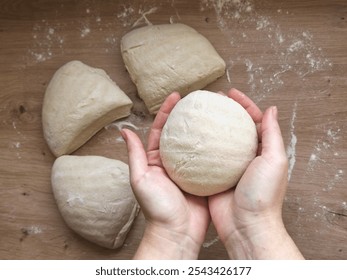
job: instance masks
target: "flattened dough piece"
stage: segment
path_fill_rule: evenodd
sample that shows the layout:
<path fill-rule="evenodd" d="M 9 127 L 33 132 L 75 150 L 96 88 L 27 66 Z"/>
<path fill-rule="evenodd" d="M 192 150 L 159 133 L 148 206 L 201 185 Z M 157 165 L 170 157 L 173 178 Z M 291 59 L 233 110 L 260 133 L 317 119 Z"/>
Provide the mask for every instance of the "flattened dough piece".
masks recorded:
<path fill-rule="evenodd" d="M 163 165 L 171 179 L 182 189 L 189 193 L 200 196 L 207 196 L 222 192 L 230 188 L 234 187 L 256 155 L 258 144 L 258 138 L 255 124 L 246 110 L 239 104 L 230 98 L 222 95 L 207 91 L 198 90 L 189 94 L 178 102 L 171 112 L 163 128 L 160 140 L 160 154 Z"/>
<path fill-rule="evenodd" d="M 106 248 L 118 248 L 123 244 L 127 234 L 139 210 L 138 204 L 132 192 L 129 180 L 129 176 L 128 165 L 120 161 L 98 156 L 60 156 L 55 162 L 53 166 L 51 179 L 54 196 L 61 214 L 68 226 L 77 233 L 88 240 Z"/>
<path fill-rule="evenodd" d="M 106 125 L 117 119 L 128 116 L 133 103 L 129 98 L 110 78 L 104 70 L 91 67 L 79 61 L 71 61 L 64 65 L 56 71 L 46 90 L 43 103 L 42 117 L 44 136 L 51 150 L 56 157 L 65 154 L 69 154 L 77 149 L 90 139 L 99 130 Z"/>
<path fill-rule="evenodd" d="M 125 35 L 121 41 L 121 51 L 124 62 L 133 82 L 137 85 L 138 94 L 145 103 L 150 113 L 154 114 L 159 110 L 160 106 L 167 96 L 174 91 L 178 91 L 183 96 L 192 91 L 203 88 L 224 74 L 225 70 L 225 63 L 208 40 L 194 29 L 184 24 L 174 24 L 152 25 L 133 30 Z"/>

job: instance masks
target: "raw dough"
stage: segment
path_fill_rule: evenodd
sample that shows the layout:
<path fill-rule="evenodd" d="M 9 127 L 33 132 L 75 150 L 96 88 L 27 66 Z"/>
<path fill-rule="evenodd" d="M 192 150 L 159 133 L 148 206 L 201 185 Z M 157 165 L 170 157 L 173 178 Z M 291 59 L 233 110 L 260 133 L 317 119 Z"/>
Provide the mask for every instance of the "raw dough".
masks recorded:
<path fill-rule="evenodd" d="M 42 113 L 42 117 L 44 136 L 51 150 L 56 157 L 65 154 L 69 154 L 78 148 L 86 142 L 98 131 L 103 127 L 115 120 L 129 115 L 132 104 L 131 100 L 127 96 L 110 78 L 104 70 L 91 67 L 86 65 L 79 61 L 71 61 L 56 71 L 47 88 L 44 99 Z"/>
<path fill-rule="evenodd" d="M 139 207 L 135 199 L 130 186 L 128 166 L 124 163 L 120 161 L 98 156 L 64 156 L 57 158 L 53 166 L 51 179 L 54 196 L 61 214 L 68 226 L 80 235 L 90 241 L 107 248 L 118 248 L 122 245 L 133 222 L 139 211 Z"/>
<path fill-rule="evenodd" d="M 152 25 L 133 30 L 125 35 L 121 41 L 121 51 L 124 62 L 133 82 L 135 83 L 140 97 L 142 98 L 151 114 L 156 113 L 167 96 L 174 91 L 180 92 L 183 96 L 190 92 L 204 87 L 224 74 L 225 70 L 225 63 L 208 40 L 191 27 L 178 23 L 174 24 Z"/>
<path fill-rule="evenodd" d="M 180 100 L 171 112 L 162 132 L 160 140 L 160 155 L 164 166 L 171 179 L 183 190 L 194 195 L 205 196 L 216 194 L 235 186 L 249 164 L 256 155 L 258 139 L 255 124 L 245 109 L 235 101 L 223 95 L 206 91 L 195 91 Z"/>

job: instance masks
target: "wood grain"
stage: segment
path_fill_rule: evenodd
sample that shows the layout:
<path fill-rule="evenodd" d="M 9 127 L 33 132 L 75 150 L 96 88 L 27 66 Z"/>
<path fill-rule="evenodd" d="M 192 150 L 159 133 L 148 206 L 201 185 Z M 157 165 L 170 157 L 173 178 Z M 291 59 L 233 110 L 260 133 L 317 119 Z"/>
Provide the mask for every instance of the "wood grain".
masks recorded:
<path fill-rule="evenodd" d="M 133 24 L 145 25 L 144 17 L 152 23 L 182 22 L 195 28 L 209 39 L 227 63 L 227 74 L 206 88 L 213 90 L 226 90 L 233 86 L 245 92 L 263 109 L 271 105 L 278 105 L 281 128 L 291 164 L 289 185 L 283 208 L 283 214 L 286 227 L 305 257 L 311 259 L 347 259 L 347 193 L 345 181 L 347 162 L 346 142 L 347 94 L 347 3 L 343 0 L 292 1 L 256 0 L 240 1 L 241 5 L 234 5 L 235 1 L 155 1 L 45 1 L 30 0 L 2 1 L 0 3 L 0 177 L 0 259 L 130 259 L 138 246 L 144 227 L 144 217 L 139 215 L 123 247 L 118 250 L 103 249 L 79 237 L 66 226 L 59 213 L 52 195 L 50 173 L 54 158 L 43 138 L 41 122 L 42 101 L 46 87 L 54 72 L 66 62 L 76 59 L 95 67 L 103 68 L 129 96 L 135 104 L 132 114 L 128 120 L 139 128 L 137 132 L 145 144 L 152 118 L 139 98 L 122 62 L 119 46 L 120 38 L 133 28 Z M 125 145 L 116 126 L 111 125 L 101 131 L 74 154 L 101 155 L 127 161 Z M 226 259 L 227 255 L 211 224 L 200 254 L 200 259 Z"/>

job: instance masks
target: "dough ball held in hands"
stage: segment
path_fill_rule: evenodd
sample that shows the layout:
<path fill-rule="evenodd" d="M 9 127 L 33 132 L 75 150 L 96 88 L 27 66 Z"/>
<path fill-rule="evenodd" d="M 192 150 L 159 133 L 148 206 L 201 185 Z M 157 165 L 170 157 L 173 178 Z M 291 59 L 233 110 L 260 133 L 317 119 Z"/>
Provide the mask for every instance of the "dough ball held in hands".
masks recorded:
<path fill-rule="evenodd" d="M 169 176 L 181 189 L 189 193 L 200 196 L 207 196 L 222 192 L 236 185 L 249 164 L 256 156 L 258 141 L 256 127 L 251 117 L 243 107 L 232 99 L 220 94 L 200 90 L 191 93 L 179 101 L 171 112 L 163 128 L 160 140 L 160 154 L 163 165 Z"/>
<path fill-rule="evenodd" d="M 139 207 L 137 202 L 133 194 L 129 181 L 129 174 L 128 165 L 120 161 L 98 156 L 60 156 L 55 162 L 53 166 L 51 179 L 54 196 L 60 212 L 68 226 L 77 233 L 88 240 L 101 246 L 112 249 L 122 246 L 134 220 L 138 213 Z"/>
<path fill-rule="evenodd" d="M 58 157 L 64 154 L 70 154 L 81 146 L 103 127 L 115 120 L 129 115 L 132 106 L 132 102 L 128 97 L 110 78 L 104 70 L 91 67 L 79 61 L 72 61 L 67 63 L 57 70 L 50 82 L 46 90 L 43 103 L 42 114 L 42 119 L 44 136 L 53 154 Z"/>
<path fill-rule="evenodd" d="M 124 62 L 133 82 L 135 83 L 139 95 L 146 105 L 150 113 L 155 114 L 159 109 L 161 105 L 169 94 L 174 91 L 178 91 L 183 96 L 192 91 L 203 88 L 224 74 L 226 65 L 210 42 L 202 35 L 192 28 L 182 23 L 172 24 L 152 25 L 136 29 L 126 34 L 121 41 L 121 51 Z"/>

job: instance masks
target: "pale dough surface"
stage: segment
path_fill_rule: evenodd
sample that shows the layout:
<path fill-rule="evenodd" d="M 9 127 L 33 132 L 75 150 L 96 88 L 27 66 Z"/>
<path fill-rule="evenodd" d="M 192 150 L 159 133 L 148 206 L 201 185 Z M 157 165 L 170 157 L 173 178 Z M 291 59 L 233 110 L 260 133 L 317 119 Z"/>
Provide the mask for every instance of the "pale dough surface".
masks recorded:
<path fill-rule="evenodd" d="M 77 233 L 88 240 L 106 248 L 117 248 L 123 245 L 126 236 L 139 210 L 138 204 L 132 192 L 129 180 L 129 176 L 128 165 L 120 161 L 98 156 L 60 156 L 55 162 L 53 166 L 51 179 L 54 196 L 61 214 L 68 226 Z"/>
<path fill-rule="evenodd" d="M 131 77 L 137 88 L 139 96 L 143 99 L 150 113 L 154 114 L 159 110 L 160 106 L 167 96 L 174 91 L 178 91 L 183 96 L 192 91 L 203 88 L 224 74 L 225 70 L 225 63 L 210 42 L 202 35 L 192 28 L 183 24 L 178 23 L 172 24 L 153 25 L 139 28 L 128 33 L 121 39 L 121 52 L 126 67 Z"/>
<path fill-rule="evenodd" d="M 235 186 L 249 164 L 256 155 L 258 143 L 256 128 L 252 119 L 244 108 L 236 102 L 226 96 L 208 91 L 194 91 L 179 101 L 170 114 L 161 134 L 160 143 L 160 155 L 164 166 L 171 179 L 183 190 L 194 195 L 205 196 L 216 194 Z"/>
<path fill-rule="evenodd" d="M 98 131 L 106 125 L 117 119 L 128 116 L 133 103 L 128 97 L 110 78 L 104 70 L 91 67 L 79 61 L 72 61 L 67 63 L 57 70 L 50 82 L 46 90 L 43 103 L 42 118 L 44 136 L 51 150 L 56 157 L 65 154 L 69 154 L 78 148 L 86 142 Z"/>

